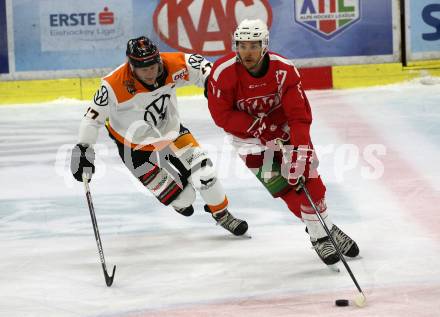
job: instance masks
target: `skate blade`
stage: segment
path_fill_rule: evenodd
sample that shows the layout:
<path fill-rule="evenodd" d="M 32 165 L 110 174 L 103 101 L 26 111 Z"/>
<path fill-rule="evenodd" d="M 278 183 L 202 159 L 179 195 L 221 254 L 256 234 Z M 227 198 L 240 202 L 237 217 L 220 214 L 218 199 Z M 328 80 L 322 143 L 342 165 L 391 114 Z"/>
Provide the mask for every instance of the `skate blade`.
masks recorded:
<path fill-rule="evenodd" d="M 224 235 L 224 238 L 234 240 L 245 240 L 252 239 L 252 236 L 251 236 L 246 233 L 243 233 L 245 234 L 239 236 L 232 234 L 228 234 Z"/>
<path fill-rule="evenodd" d="M 355 257 L 351 257 L 345 256 L 344 257 L 347 262 L 349 261 L 353 261 L 362 260 L 363 258 L 363 257 L 359 255 Z"/>
<path fill-rule="evenodd" d="M 238 236 L 234 236 L 238 239 L 252 239 L 252 236 L 247 233 L 243 233 L 245 234 Z"/>

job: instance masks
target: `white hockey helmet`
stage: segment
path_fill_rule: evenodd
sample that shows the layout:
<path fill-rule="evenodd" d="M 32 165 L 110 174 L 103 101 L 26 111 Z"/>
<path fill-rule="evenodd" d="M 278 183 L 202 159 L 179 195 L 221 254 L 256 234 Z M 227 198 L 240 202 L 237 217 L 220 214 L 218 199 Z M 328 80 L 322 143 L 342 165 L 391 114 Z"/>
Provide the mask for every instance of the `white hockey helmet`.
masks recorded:
<path fill-rule="evenodd" d="M 262 51 L 262 56 L 267 52 L 269 43 L 269 32 L 266 24 L 260 19 L 244 19 L 238 26 L 234 33 L 234 40 L 235 50 L 237 50 L 237 42 L 244 41 L 261 41 Z"/>

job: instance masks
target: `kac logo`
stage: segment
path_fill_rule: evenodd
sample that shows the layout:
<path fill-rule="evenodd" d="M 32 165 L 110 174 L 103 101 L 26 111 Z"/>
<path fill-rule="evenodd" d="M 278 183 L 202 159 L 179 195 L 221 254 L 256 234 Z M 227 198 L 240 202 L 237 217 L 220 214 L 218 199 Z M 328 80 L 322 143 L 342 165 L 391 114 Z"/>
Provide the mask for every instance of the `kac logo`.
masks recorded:
<path fill-rule="evenodd" d="M 236 104 L 238 109 L 247 113 L 254 116 L 258 116 L 262 114 L 266 114 L 273 110 L 274 108 L 278 108 L 281 102 L 280 94 L 276 93 L 268 95 L 249 98 L 243 99 L 238 100 Z"/>
<path fill-rule="evenodd" d="M 270 26 L 272 22 L 272 10 L 268 0 L 161 0 L 156 9 L 153 17 L 154 27 L 156 32 L 164 42 L 173 48 L 188 53 L 192 53 L 196 52 L 205 55 L 215 56 L 225 54 L 231 51 L 232 47 L 232 35 L 237 25 L 245 18 L 260 18 Z"/>
<path fill-rule="evenodd" d="M 295 0 L 294 3 L 295 17 L 295 21 L 299 24 L 323 38 L 329 40 L 333 38 L 360 20 L 360 0 Z"/>

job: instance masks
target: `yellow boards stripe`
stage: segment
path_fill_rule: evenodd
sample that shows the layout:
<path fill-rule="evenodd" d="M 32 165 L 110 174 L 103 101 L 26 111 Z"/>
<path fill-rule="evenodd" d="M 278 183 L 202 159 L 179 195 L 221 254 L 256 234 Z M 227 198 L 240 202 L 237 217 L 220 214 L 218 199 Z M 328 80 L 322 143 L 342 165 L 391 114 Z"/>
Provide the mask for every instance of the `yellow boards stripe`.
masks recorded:
<path fill-rule="evenodd" d="M 32 80 L 14 81 L 0 81 L 0 104 L 29 103 L 36 103 L 45 102 L 62 98 L 68 98 L 84 100 L 91 100 L 94 94 L 99 87 L 100 83 L 100 78 L 73 78 L 69 79 Z M 198 95 L 203 94 L 203 88 L 195 86 L 182 87 L 177 89 L 177 96 L 183 96 Z"/>
<path fill-rule="evenodd" d="M 334 66 L 332 69 L 333 83 L 333 87 L 337 89 L 372 86 L 389 84 L 399 82 L 405 80 L 410 79 L 412 75 L 408 73 L 404 73 L 402 65 L 399 63 L 392 63 L 390 64 L 375 64 L 363 65 L 341 66 Z"/>
<path fill-rule="evenodd" d="M 419 77 L 428 76 L 440 76 L 440 62 L 428 61 L 425 63 L 413 63 L 411 67 L 403 67 L 401 63 L 378 64 L 357 65 L 347 66 L 332 66 L 333 88 L 339 89 L 361 87 L 373 86 L 391 84 L 409 80 Z"/>
<path fill-rule="evenodd" d="M 61 97 L 70 98 L 80 98 L 80 81 L 79 77 L 74 79 L 64 79 L 42 80 L 16 81 L 6 81 L 0 82 L 0 104 L 23 103 L 37 103 L 56 99 Z"/>

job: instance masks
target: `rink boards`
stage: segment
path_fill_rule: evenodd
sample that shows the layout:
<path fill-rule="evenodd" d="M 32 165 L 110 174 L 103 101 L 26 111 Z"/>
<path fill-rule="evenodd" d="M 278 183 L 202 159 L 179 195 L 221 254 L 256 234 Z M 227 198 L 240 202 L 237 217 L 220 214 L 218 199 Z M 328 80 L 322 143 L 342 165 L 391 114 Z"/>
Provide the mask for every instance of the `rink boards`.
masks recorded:
<path fill-rule="evenodd" d="M 440 60 L 413 62 L 406 68 L 399 63 L 375 64 L 343 66 L 325 66 L 321 67 L 299 68 L 304 86 L 307 90 L 318 89 L 339 89 L 374 86 L 397 83 L 423 76 L 440 76 Z M 44 102 L 54 100 L 61 98 L 69 98 L 83 100 L 89 100 L 93 95 L 99 84 L 100 78 L 68 78 L 63 79 L 8 81 L 0 82 L 0 104 L 27 103 L 33 103 Z M 178 89 L 178 96 L 198 95 L 203 93 L 203 89 L 195 86 L 190 86 Z"/>

